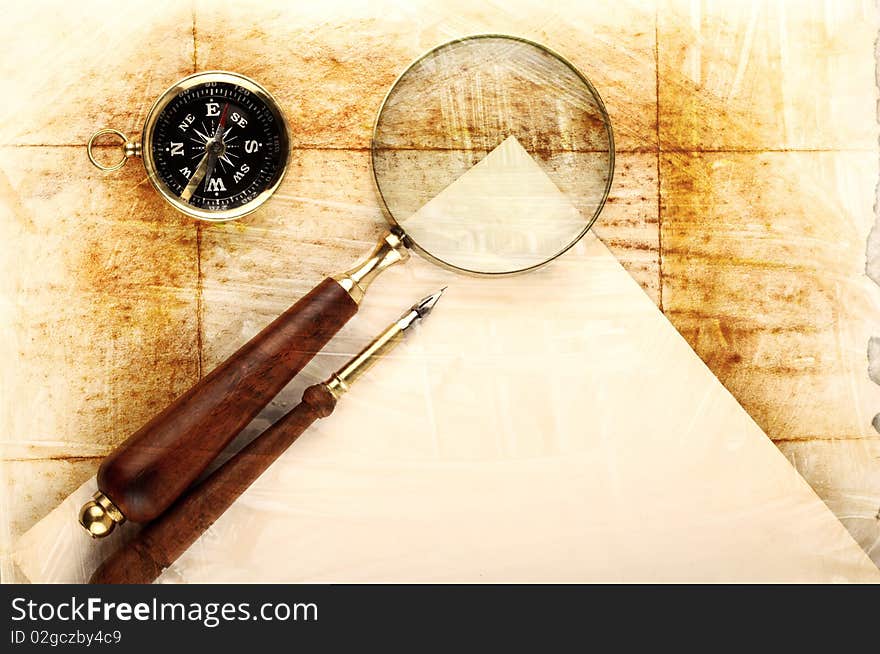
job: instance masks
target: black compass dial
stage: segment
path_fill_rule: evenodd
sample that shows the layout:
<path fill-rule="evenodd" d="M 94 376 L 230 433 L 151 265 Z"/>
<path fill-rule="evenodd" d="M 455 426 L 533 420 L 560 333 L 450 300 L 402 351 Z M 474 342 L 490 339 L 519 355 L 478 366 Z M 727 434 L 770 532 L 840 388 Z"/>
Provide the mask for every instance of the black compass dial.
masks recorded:
<path fill-rule="evenodd" d="M 156 121 L 151 144 L 151 151 L 158 180 L 172 196 L 187 205 L 203 211 L 214 212 L 232 211 L 244 207 L 275 186 L 283 172 L 287 157 L 287 140 L 284 124 L 277 109 L 264 98 L 239 85 L 225 82 L 205 82 L 182 91 L 163 108 Z"/>

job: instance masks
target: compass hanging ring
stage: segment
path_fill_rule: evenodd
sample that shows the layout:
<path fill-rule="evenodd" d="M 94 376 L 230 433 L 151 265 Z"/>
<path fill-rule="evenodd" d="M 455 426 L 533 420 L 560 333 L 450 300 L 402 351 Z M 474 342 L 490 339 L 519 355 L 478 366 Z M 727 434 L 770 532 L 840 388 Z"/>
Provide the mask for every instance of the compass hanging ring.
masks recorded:
<path fill-rule="evenodd" d="M 289 153 L 289 137 L 285 121 L 277 103 L 268 91 L 256 82 L 238 73 L 211 71 L 191 75 L 174 84 L 157 99 L 147 115 L 140 142 L 131 141 L 119 129 L 101 128 L 88 141 L 87 152 L 90 162 L 102 171 L 109 172 L 121 169 L 130 157 L 142 157 L 149 180 L 164 199 L 181 212 L 198 219 L 210 221 L 226 221 L 239 218 L 254 211 L 266 201 L 278 187 L 286 171 Z M 96 141 L 110 134 L 121 141 L 122 158 L 111 164 L 100 163 L 95 154 Z"/>
<path fill-rule="evenodd" d="M 103 128 L 94 133 L 88 142 L 87 149 L 88 156 L 91 163 L 102 171 L 109 172 L 121 169 L 131 156 L 141 156 L 140 144 L 135 142 L 129 141 L 125 135 L 118 130 L 110 128 Z M 100 137 L 111 134 L 121 139 L 122 158 L 117 162 L 111 165 L 106 165 L 99 162 L 94 153 L 95 143 Z"/>

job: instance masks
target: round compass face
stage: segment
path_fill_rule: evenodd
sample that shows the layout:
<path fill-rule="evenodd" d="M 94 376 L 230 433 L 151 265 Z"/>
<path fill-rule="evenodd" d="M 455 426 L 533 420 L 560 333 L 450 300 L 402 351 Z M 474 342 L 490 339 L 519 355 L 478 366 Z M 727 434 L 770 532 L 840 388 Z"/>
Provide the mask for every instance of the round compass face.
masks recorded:
<path fill-rule="evenodd" d="M 154 106 L 146 123 L 143 140 L 144 160 L 151 180 L 168 201 L 185 213 L 207 220 L 230 220 L 251 212 L 264 202 L 280 183 L 288 159 L 288 138 L 284 121 L 276 104 L 268 92 L 251 80 L 231 73 L 200 73 L 187 78 L 168 90 Z"/>

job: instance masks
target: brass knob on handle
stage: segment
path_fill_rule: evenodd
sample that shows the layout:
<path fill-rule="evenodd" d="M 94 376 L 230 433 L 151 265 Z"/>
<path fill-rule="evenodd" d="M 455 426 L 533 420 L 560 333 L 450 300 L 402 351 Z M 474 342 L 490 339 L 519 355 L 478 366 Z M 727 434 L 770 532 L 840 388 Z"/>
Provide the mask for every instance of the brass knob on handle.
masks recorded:
<path fill-rule="evenodd" d="M 102 492 L 98 491 L 93 495 L 93 499 L 86 503 L 80 511 L 79 522 L 89 533 L 94 538 L 102 538 L 109 535 L 115 528 L 117 524 L 125 523 L 125 517 L 117 507 Z"/>

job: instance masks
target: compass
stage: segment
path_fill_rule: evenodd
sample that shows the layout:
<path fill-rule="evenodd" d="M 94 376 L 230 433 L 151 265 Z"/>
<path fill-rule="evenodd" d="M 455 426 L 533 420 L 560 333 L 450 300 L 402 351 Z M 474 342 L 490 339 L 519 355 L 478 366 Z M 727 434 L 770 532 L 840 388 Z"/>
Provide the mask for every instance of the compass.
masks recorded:
<path fill-rule="evenodd" d="M 140 143 L 130 141 L 118 130 L 106 128 L 97 131 L 88 142 L 88 157 L 100 170 L 109 171 L 120 169 L 131 156 L 141 156 L 149 179 L 158 192 L 173 206 L 187 215 L 207 221 L 223 221 L 235 219 L 254 211 L 268 199 L 281 182 L 287 165 L 289 141 L 286 124 L 277 104 L 268 91 L 251 79 L 235 73 L 212 71 L 191 75 L 179 81 L 162 94 L 152 107 L 145 122 Z M 111 134 L 122 141 L 122 158 L 109 166 L 96 158 L 96 140 Z"/>

